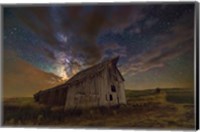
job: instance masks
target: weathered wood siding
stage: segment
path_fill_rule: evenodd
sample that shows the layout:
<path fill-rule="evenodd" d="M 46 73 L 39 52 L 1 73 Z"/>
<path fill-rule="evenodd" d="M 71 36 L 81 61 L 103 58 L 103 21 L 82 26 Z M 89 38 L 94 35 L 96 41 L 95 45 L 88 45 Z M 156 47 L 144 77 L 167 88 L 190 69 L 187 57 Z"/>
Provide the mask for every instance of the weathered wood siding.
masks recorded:
<path fill-rule="evenodd" d="M 107 79 L 106 79 L 108 83 L 108 86 L 107 86 L 109 90 L 108 91 L 109 99 L 108 97 L 109 101 L 109 105 L 115 105 L 122 104 L 126 104 L 126 101 L 124 87 L 124 82 L 120 75 L 118 70 L 116 66 L 111 64 L 109 65 L 108 66 Z M 112 86 L 115 87 L 115 91 L 112 91 Z M 112 96 L 112 100 L 111 98 Z"/>
<path fill-rule="evenodd" d="M 103 85 L 102 73 L 99 73 L 95 75 L 85 79 L 84 81 L 77 83 L 77 85 L 73 85 L 68 89 L 68 93 L 66 99 L 65 109 L 74 109 L 78 108 L 93 107 L 99 106 L 101 105 L 100 98 L 101 98 L 100 95 L 101 89 Z"/>
<path fill-rule="evenodd" d="M 100 72 L 99 73 L 89 77 L 90 78 L 85 78 L 85 80 L 69 86 L 68 93 L 66 98 L 65 109 L 72 109 L 90 107 L 109 106 L 117 105 L 122 104 L 126 104 L 126 100 L 125 95 L 123 81 L 120 76 L 118 72 L 116 71 L 116 67 L 111 66 L 107 66 Z M 112 91 L 111 85 L 115 86 L 115 91 Z"/>
<path fill-rule="evenodd" d="M 36 94 L 38 95 L 35 95 L 35 100 L 40 103 L 43 104 L 45 104 L 51 106 L 64 106 L 66 98 L 67 92 L 67 88 L 62 88 L 58 89 L 52 89 L 45 91 L 43 91 Z"/>

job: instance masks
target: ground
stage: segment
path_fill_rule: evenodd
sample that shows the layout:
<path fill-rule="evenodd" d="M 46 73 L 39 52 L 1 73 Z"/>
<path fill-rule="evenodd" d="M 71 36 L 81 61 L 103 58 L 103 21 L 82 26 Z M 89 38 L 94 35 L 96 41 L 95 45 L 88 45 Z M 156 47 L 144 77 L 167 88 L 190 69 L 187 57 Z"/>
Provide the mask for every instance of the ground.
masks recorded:
<path fill-rule="evenodd" d="M 4 112 L 3 123 L 4 126 L 25 126 L 29 127 L 33 126 L 50 127 L 71 127 L 75 128 L 79 127 L 87 127 L 119 128 L 124 128 L 141 129 L 145 128 L 154 129 L 194 129 L 194 94 L 192 89 L 163 89 L 159 94 L 154 90 L 150 90 L 136 91 L 126 90 L 127 105 L 123 105 L 110 108 L 103 107 L 99 108 L 93 108 L 82 110 L 71 110 L 65 111 L 61 108 L 57 107 L 47 107 L 43 105 L 40 105 L 34 102 L 33 98 L 10 98 L 4 99 L 3 107 Z"/>

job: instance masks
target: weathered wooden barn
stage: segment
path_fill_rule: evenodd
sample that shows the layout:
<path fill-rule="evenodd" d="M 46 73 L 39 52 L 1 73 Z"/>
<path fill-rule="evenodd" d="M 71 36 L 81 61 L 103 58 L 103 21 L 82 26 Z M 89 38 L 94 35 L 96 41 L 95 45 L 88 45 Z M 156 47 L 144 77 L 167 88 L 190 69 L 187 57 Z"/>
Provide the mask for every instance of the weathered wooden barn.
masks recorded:
<path fill-rule="evenodd" d="M 64 106 L 65 109 L 70 109 L 90 107 L 108 106 L 112 106 L 122 104 L 126 104 L 126 100 L 124 86 L 124 79 L 117 67 L 116 65 L 118 61 L 119 57 L 117 57 L 110 60 L 105 61 L 80 72 L 75 75 L 65 83 L 63 84 L 47 90 L 40 91 L 34 95 L 34 97 L 35 101 L 44 104 L 52 106 Z"/>

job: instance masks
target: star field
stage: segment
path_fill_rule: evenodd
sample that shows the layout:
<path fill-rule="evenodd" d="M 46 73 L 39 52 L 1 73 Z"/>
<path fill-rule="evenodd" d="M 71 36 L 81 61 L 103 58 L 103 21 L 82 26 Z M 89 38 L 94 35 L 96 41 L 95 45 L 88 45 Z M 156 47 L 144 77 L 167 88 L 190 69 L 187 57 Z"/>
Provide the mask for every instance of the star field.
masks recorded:
<path fill-rule="evenodd" d="M 18 65 L 22 67 L 27 64 L 32 68 L 26 72 L 34 74 L 36 69 L 38 77 L 52 83 L 50 79 L 54 78 L 55 84 L 59 83 L 58 78 L 62 80 L 67 80 L 79 71 L 105 60 L 116 56 L 120 56 L 118 66 L 125 79 L 125 88 L 134 90 L 139 89 L 147 89 L 159 87 L 164 88 L 178 87 L 179 88 L 194 88 L 194 74 L 194 4 L 164 4 L 155 4 L 105 5 L 55 5 L 27 7 L 4 7 L 3 12 L 3 21 L 4 25 L 3 30 L 4 66 L 4 70 L 7 78 L 4 83 L 9 83 L 11 77 L 19 71 L 9 65 Z M 15 85 L 13 86 L 8 86 L 4 89 L 8 89 L 5 94 L 11 96 L 12 89 L 18 89 L 19 86 Z M 21 75 L 18 82 L 22 82 L 27 76 L 23 76 L 23 71 L 20 71 Z M 42 89 L 41 85 L 33 81 L 31 85 L 38 86 Z M 36 90 L 30 85 L 25 86 L 29 89 Z M 54 77 L 46 78 L 45 74 L 49 74 Z"/>

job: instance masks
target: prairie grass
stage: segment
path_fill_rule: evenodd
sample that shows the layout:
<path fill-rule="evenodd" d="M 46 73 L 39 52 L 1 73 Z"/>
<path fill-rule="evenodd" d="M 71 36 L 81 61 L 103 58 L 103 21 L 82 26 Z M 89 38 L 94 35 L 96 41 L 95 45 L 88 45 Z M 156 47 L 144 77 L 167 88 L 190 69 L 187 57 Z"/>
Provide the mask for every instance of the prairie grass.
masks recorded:
<path fill-rule="evenodd" d="M 70 110 L 66 111 L 61 107 L 49 107 L 35 103 L 33 98 L 15 98 L 5 99 L 3 104 L 4 108 L 3 115 L 3 126 L 26 126 L 31 127 L 35 126 L 40 127 L 88 127 L 119 128 L 135 128 L 140 129 L 144 128 L 161 129 L 194 129 L 194 112 L 193 95 L 192 91 L 187 90 L 175 89 L 166 89 L 157 95 L 154 90 L 136 91 L 126 91 L 127 105 L 124 105 L 112 107 L 106 107 L 94 108 L 82 109 Z"/>

